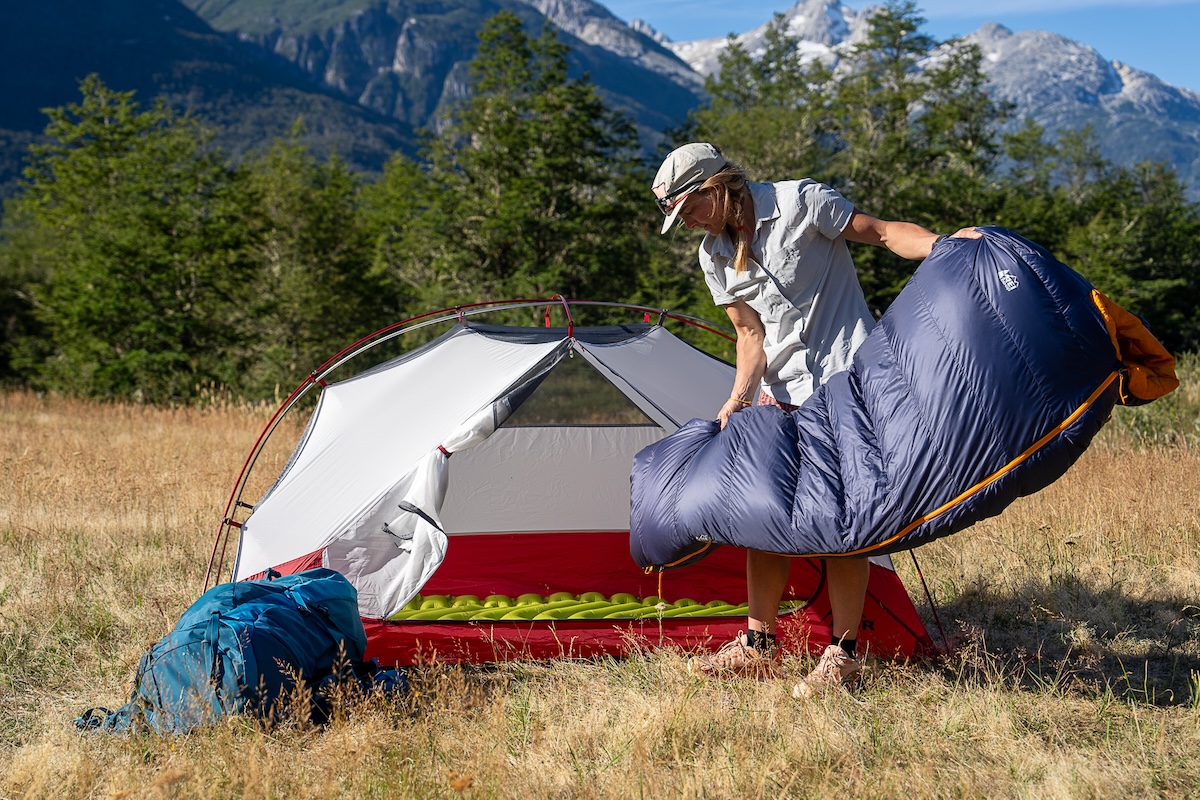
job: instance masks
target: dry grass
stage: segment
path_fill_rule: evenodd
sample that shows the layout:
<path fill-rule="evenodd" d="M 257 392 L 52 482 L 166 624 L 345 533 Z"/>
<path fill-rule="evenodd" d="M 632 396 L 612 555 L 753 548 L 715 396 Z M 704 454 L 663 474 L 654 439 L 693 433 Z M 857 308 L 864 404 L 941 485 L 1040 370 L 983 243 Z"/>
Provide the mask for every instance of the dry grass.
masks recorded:
<path fill-rule="evenodd" d="M 70 721 L 87 707 L 123 703 L 143 647 L 163 634 L 199 592 L 213 537 L 237 469 L 269 411 L 217 404 L 205 410 L 109 406 L 11 393 L 0 395 L 0 694 L 0 798 L 265 797 L 564 797 L 1131 797 L 1200 795 L 1200 453 L 1186 447 L 1133 450 L 1112 437 L 1094 447 L 1064 479 L 995 518 L 917 552 L 956 653 L 940 665 L 876 664 L 864 691 L 800 704 L 790 698 L 790 682 L 699 682 L 687 676 L 681 655 L 664 651 L 639 658 L 459 669 L 432 666 L 413 673 L 413 691 L 403 702 L 357 701 L 324 728 L 292 724 L 267 731 L 242 718 L 181 738 L 95 736 L 77 733 Z M 906 555 L 896 561 L 915 596 L 921 587 Z"/>

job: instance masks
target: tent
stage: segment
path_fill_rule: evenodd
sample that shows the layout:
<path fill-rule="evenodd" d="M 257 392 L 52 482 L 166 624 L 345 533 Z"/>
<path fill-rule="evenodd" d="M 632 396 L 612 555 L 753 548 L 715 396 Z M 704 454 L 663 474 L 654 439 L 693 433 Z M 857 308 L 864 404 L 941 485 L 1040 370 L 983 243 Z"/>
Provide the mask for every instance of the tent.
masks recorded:
<path fill-rule="evenodd" d="M 231 497 L 213 559 L 234 530 L 240 534 L 231 577 L 241 580 L 323 566 L 344 574 L 356 588 L 372 655 L 386 664 L 410 664 L 420 660 L 467 661 L 617 654 L 673 642 L 686 648 L 715 648 L 744 626 L 745 575 L 743 551 L 729 548 L 692 567 L 664 572 L 638 568 L 629 551 L 630 469 L 635 454 L 695 418 L 710 418 L 728 395 L 734 367 L 686 343 L 664 327 L 667 319 L 696 321 L 661 311 L 634 324 L 575 327 L 569 302 L 559 300 L 569 323 L 564 327 L 518 327 L 479 323 L 462 311 L 418 323 L 449 322 L 449 330 L 424 346 L 335 383 L 328 374 L 382 339 L 415 327 L 400 323 L 364 340 L 323 365 L 283 404 L 254 448 Z M 658 610 L 637 609 L 628 616 L 563 619 L 400 619 L 416 598 L 551 595 L 652 597 Z M 911 657 L 931 649 L 933 644 L 887 556 L 874 560 L 862 638 L 878 654 Z M 783 641 L 817 650 L 829 642 L 829 612 L 820 560 L 796 559 L 788 589 Z M 308 423 L 285 467 L 269 489 L 253 505 L 241 499 L 248 472 L 279 419 L 312 387 L 321 391 Z"/>

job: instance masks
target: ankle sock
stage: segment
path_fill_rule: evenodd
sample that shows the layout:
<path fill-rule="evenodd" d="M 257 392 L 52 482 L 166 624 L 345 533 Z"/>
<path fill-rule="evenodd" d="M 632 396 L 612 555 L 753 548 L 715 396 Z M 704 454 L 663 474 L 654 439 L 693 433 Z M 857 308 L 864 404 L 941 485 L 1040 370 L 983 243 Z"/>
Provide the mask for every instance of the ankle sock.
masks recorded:
<path fill-rule="evenodd" d="M 837 643 L 850 659 L 856 659 L 856 639 L 842 639 Z"/>
<path fill-rule="evenodd" d="M 746 634 L 746 642 L 747 646 L 758 651 L 769 651 L 775 648 L 777 638 L 775 634 L 765 632 L 756 630 L 749 630 Z"/>

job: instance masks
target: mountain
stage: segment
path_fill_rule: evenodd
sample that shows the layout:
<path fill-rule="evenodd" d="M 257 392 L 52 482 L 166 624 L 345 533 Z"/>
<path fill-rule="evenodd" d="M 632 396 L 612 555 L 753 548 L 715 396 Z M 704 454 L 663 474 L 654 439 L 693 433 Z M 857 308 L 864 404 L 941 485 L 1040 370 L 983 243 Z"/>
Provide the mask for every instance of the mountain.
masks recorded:
<path fill-rule="evenodd" d="M 304 116 L 315 152 L 337 152 L 355 167 L 374 172 L 393 151 L 413 152 L 417 128 L 436 127 L 439 113 L 468 92 L 467 64 L 476 51 L 478 32 L 487 18 L 504 9 L 517 14 L 534 33 L 549 21 L 569 46 L 572 74 L 588 74 L 608 106 L 631 113 L 649 150 L 703 101 L 703 77 L 716 71 L 727 37 L 674 43 L 642 21 L 625 24 L 595 0 L 127 0 L 109 5 L 82 0 L 0 3 L 0 48 L 7 60 L 0 78 L 0 198 L 11 191 L 25 150 L 47 121 L 39 109 L 76 101 L 78 80 L 95 71 L 114 89 L 136 89 L 143 103 L 158 95 L 222 128 L 219 145 L 236 156 L 282 136 L 297 116 Z M 1016 33 L 990 23 L 964 38 L 979 44 L 993 92 L 1017 104 L 1017 117 L 1030 117 L 1052 132 L 1093 124 L 1105 158 L 1120 165 L 1153 158 L 1174 166 L 1193 200 L 1200 201 L 1200 94 L 1167 84 L 1150 74 L 1105 58 L 1088 46 L 1045 31 Z M 835 0 L 801 0 L 783 15 L 806 56 L 835 63 L 842 51 L 863 39 L 875 5 L 857 11 Z M 766 23 L 736 38 L 751 54 L 761 49 Z"/>
<path fill-rule="evenodd" d="M 874 5 L 859 13 L 833 0 L 801 0 L 784 14 L 787 33 L 798 40 L 801 52 L 809 59 L 819 59 L 832 64 L 837 60 L 840 51 L 864 39 Z M 661 37 L 663 44 L 703 77 L 719 71 L 719 57 L 728 48 L 729 36 L 683 42 L 671 42 L 643 21 L 635 20 L 633 24 L 643 29 L 648 35 Z M 750 31 L 733 37 L 746 52 L 753 54 L 761 51 L 770 20 Z"/>
<path fill-rule="evenodd" d="M 984 69 L 997 95 L 1015 103 L 1020 115 L 1031 117 L 1050 131 L 1069 130 L 1092 124 L 1106 159 L 1121 165 L 1149 159 L 1173 165 L 1192 199 L 1200 202 L 1200 93 L 1173 86 L 1152 75 L 1116 61 L 1105 60 L 1095 49 L 1057 34 L 1040 31 L 1013 32 L 1002 26 L 991 22 L 963 38 L 978 45 L 984 57 Z"/>
<path fill-rule="evenodd" d="M 143 105 L 162 95 L 174 108 L 190 112 L 221 130 L 216 144 L 235 157 L 264 146 L 287 133 L 295 118 L 304 117 L 309 145 L 320 155 L 335 151 L 352 166 L 376 172 L 394 151 L 415 152 L 418 128 L 437 127 L 440 113 L 468 92 L 468 63 L 477 50 L 477 35 L 486 19 L 503 10 L 515 12 L 535 34 L 549 19 L 570 48 L 569 60 L 574 75 L 588 74 L 609 107 L 627 111 L 638 123 L 643 142 L 650 148 L 703 100 L 702 77 L 652 38 L 625 25 L 600 4 L 587 0 L 145 0 L 105 4 L 75 0 L 47 0 L 38 3 L 0 3 L 0 49 L 7 61 L 0 80 L 0 198 L 14 192 L 27 147 L 39 137 L 47 121 L 42 109 L 78 101 L 78 81 L 95 72 L 114 90 L 135 90 Z"/>
<path fill-rule="evenodd" d="M 288 63 L 245 47 L 219 33 L 176 0 L 123 0 L 119 3 L 96 3 L 85 0 L 41 0 L 35 3 L 0 3 L 0 52 L 4 53 L 5 67 L 0 77 L 0 197 L 13 192 L 27 145 L 38 138 L 48 121 L 41 109 L 79 100 L 78 81 L 95 72 L 114 90 L 134 90 L 144 107 L 161 94 L 177 109 L 188 111 L 222 129 L 216 144 L 236 156 L 286 134 L 297 116 L 305 118 L 308 142 L 318 154 L 335 150 L 347 161 L 360 169 L 377 170 L 392 152 L 414 147 L 412 127 L 351 102 L 315 82 Z"/>
<path fill-rule="evenodd" d="M 659 40 L 623 23 L 603 6 L 590 0 L 525 0 L 527 4 L 538 10 L 560 30 L 586 43 L 603 49 L 615 55 L 635 62 L 640 66 L 687 86 L 698 87 L 703 83 L 702 77 L 668 49 L 664 48 Z"/>
<path fill-rule="evenodd" d="M 648 144 L 660 138 L 664 129 L 679 125 L 702 98 L 701 77 L 655 40 L 626 26 L 599 3 L 583 0 L 352 0 L 332 4 L 324 0 L 185 0 L 193 11 L 215 28 L 287 61 L 325 87 L 362 106 L 415 127 L 436 126 L 438 113 L 467 92 L 467 63 L 476 52 L 477 34 L 486 19 L 505 9 L 518 15 L 534 33 L 549 19 L 571 49 L 568 59 L 574 74 L 587 73 L 608 105 L 632 114 Z"/>
<path fill-rule="evenodd" d="M 1104 157 L 1115 164 L 1130 165 L 1143 160 L 1162 161 L 1174 167 L 1191 199 L 1200 203 L 1200 93 L 1168 84 L 1153 75 L 1103 57 L 1096 49 L 1057 34 L 1039 31 L 1014 32 L 998 24 L 989 23 L 963 38 L 978 45 L 983 55 L 982 67 L 997 97 L 1015 103 L 1016 115 L 1009 127 L 1019 127 L 1023 118 L 1031 118 L 1052 133 L 1093 125 Z M 863 39 L 874 5 L 857 12 L 835 0 L 802 0 L 784 13 L 789 33 L 800 40 L 800 48 L 806 55 L 835 65 L 841 53 Z M 671 42 L 641 20 L 633 24 L 647 36 L 654 37 L 703 76 L 717 71 L 719 56 L 728 45 L 727 37 L 685 42 Z M 751 54 L 761 47 L 766 23 L 735 38 Z"/>

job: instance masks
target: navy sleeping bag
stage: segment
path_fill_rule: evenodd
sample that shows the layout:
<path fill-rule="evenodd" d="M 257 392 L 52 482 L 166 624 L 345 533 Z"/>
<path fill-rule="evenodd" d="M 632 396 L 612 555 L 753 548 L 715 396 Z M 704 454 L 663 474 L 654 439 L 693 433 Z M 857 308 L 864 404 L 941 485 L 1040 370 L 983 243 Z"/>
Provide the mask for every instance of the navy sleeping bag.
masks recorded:
<path fill-rule="evenodd" d="M 723 432 L 716 421 L 696 419 L 636 455 L 631 476 L 631 555 L 640 566 L 665 568 L 693 562 L 721 543 L 789 555 L 822 556 L 881 554 L 907 549 L 960 530 L 1057 480 L 1082 453 L 1118 403 L 1148 401 L 1175 388 L 1173 360 L 1137 319 L 1099 293 L 1083 277 L 1028 240 L 1001 228 L 981 228 L 983 239 L 945 239 L 922 264 L 855 355 L 852 367 L 829 380 L 794 413 L 758 406 L 734 414 Z"/>

